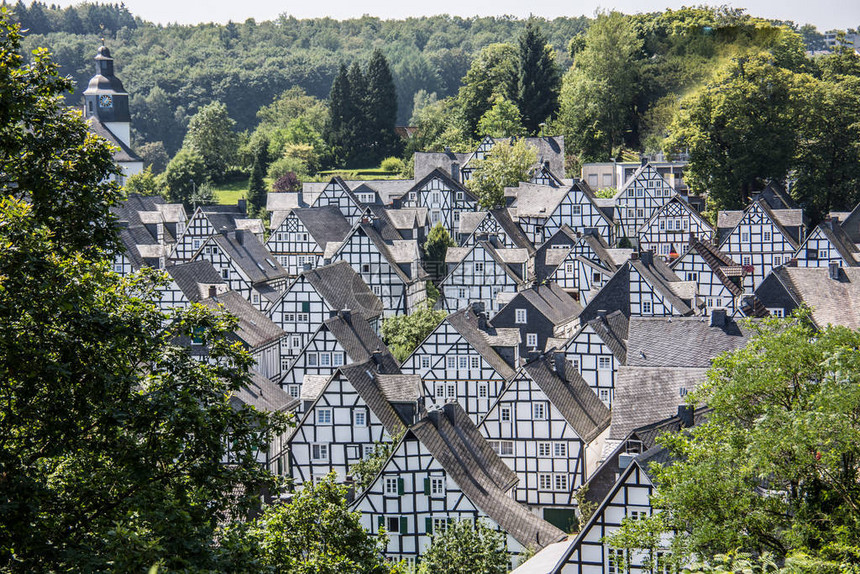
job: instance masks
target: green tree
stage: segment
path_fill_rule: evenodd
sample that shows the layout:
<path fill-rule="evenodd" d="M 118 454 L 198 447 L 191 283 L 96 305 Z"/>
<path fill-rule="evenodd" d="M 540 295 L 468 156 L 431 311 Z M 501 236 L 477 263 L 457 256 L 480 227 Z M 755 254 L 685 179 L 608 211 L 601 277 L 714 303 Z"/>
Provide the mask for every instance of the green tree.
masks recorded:
<path fill-rule="evenodd" d="M 504 188 L 516 186 L 521 182 L 529 180 L 530 171 L 538 161 L 535 150 L 521 139 L 514 143 L 498 142 L 486 158 L 475 162 L 475 168 L 470 179 L 467 183 L 468 188 L 479 197 L 480 206 L 484 209 L 492 209 L 505 205 Z"/>
<path fill-rule="evenodd" d="M 860 551 L 860 488 L 856 478 L 860 467 L 860 373 L 860 332 L 841 327 L 827 327 L 817 333 L 812 327 L 805 309 L 786 319 L 768 319 L 750 326 L 756 334 L 745 347 L 715 359 L 706 384 L 691 399 L 712 408 L 707 421 L 686 433 L 666 435 L 659 441 L 671 451 L 674 464 L 653 467 L 658 491 L 653 500 L 663 532 L 676 531 L 673 553 L 683 560 L 691 554 L 706 558 L 738 551 L 757 555 L 770 551 L 779 562 L 789 556 L 799 561 L 820 566 L 800 571 L 828 571 L 827 563 L 856 564 Z M 641 541 L 629 540 L 627 545 L 641 548 Z"/>
<path fill-rule="evenodd" d="M 448 247 L 455 247 L 456 245 L 445 227 L 439 222 L 430 230 L 423 248 L 425 257 L 424 262 L 425 266 L 431 270 L 433 276 L 437 281 L 445 277 L 446 271 L 445 261 Z"/>
<path fill-rule="evenodd" d="M 126 181 L 124 188 L 128 194 L 137 194 L 147 196 L 160 195 L 163 186 L 158 177 L 153 174 L 151 167 L 147 167 L 141 172 L 130 176 Z"/>
<path fill-rule="evenodd" d="M 347 488 L 337 484 L 333 473 L 315 484 L 307 483 L 287 502 L 270 507 L 242 533 L 259 564 L 268 571 L 278 574 L 385 574 L 396 571 L 398 567 L 387 564 L 382 555 L 387 543 L 387 537 L 382 533 L 375 535 L 368 534 L 360 523 L 360 512 L 349 512 L 345 498 Z"/>
<path fill-rule="evenodd" d="M 400 146 L 399 138 L 395 132 L 395 123 L 397 115 L 397 98 L 394 81 L 390 70 L 388 62 L 380 50 L 376 49 L 372 54 L 367 67 L 366 77 L 367 83 L 367 99 L 366 106 L 368 117 L 368 130 L 373 146 L 371 156 L 374 165 L 385 157 L 397 154 Z"/>
<path fill-rule="evenodd" d="M 236 150 L 238 146 L 238 140 L 234 130 L 235 122 L 229 115 L 225 105 L 216 101 L 201 108 L 191 119 L 189 123 L 183 146 L 194 150 L 199 154 L 204 163 L 207 178 L 215 182 L 222 181 L 228 168 L 235 160 Z"/>
<path fill-rule="evenodd" d="M 796 152 L 798 136 L 797 125 L 806 112 L 805 95 L 811 87 L 808 76 L 798 75 L 775 65 L 766 54 L 734 59 L 706 86 L 684 100 L 673 124 L 665 145 L 668 150 L 689 150 L 690 162 L 684 178 L 694 190 L 709 190 L 709 199 L 717 209 L 742 209 L 746 204 L 751 191 L 768 179 L 782 180 L 787 175 Z"/>
<path fill-rule="evenodd" d="M 509 101 L 499 98 L 493 106 L 481 118 L 478 124 L 478 133 L 496 138 L 503 138 L 513 136 L 524 135 L 525 130 L 521 118 L 519 110 L 516 105 Z"/>
<path fill-rule="evenodd" d="M 192 204 L 192 197 L 198 188 L 208 182 L 206 167 L 202 158 L 195 150 L 183 147 L 168 164 L 164 174 L 164 178 L 168 196 L 171 201 L 183 203 L 188 206 Z"/>
<path fill-rule="evenodd" d="M 480 520 L 473 522 L 469 520 L 453 520 L 442 532 L 434 533 L 431 545 L 423 557 L 420 571 L 429 574 L 504 574 L 509 571 L 510 563 L 506 545 L 505 534 L 493 529 Z"/>
<path fill-rule="evenodd" d="M 69 85 L 42 51 L 28 65 L 20 57 L 19 33 L 0 12 L 0 73 L 2 77 L 0 142 L 4 196 L 0 201 L 0 368 L 4 405 L 0 425 L 0 505 L 3 517 L 0 533 L 0 570 L 12 572 L 83 571 L 144 571 L 156 564 L 170 570 L 221 570 L 215 536 L 218 521 L 230 515 L 243 516 L 258 503 L 260 489 L 275 487 L 272 477 L 256 461 L 255 451 L 265 447 L 265 431 L 273 421 L 252 409 L 232 409 L 230 395 L 249 382 L 250 355 L 232 344 L 227 335 L 236 328 L 236 321 L 196 306 L 167 315 L 159 311 L 154 286 L 164 281 L 151 272 L 124 279 L 112 272 L 108 262 L 118 243 L 109 208 L 123 197 L 107 177 L 117 172 L 107 143 L 89 134 L 78 113 L 64 109 L 59 96 Z M 203 364 L 172 342 L 176 336 L 202 335 L 211 352 L 212 364 Z M 221 464 L 228 435 L 235 447 L 233 465 Z M 238 504 L 225 495 L 239 492 Z"/>
<path fill-rule="evenodd" d="M 372 453 L 358 462 L 350 466 L 350 473 L 354 480 L 359 490 L 364 490 L 369 486 L 379 473 L 391 455 L 403 436 L 405 429 L 399 433 L 395 434 L 389 442 L 376 442 Z"/>
<path fill-rule="evenodd" d="M 476 134 L 479 120 L 493 105 L 498 96 L 511 101 L 517 101 L 517 48 L 510 44 L 497 43 L 489 45 L 482 49 L 474 59 L 471 66 L 463 79 L 463 84 L 458 93 L 458 101 L 463 117 L 465 133 L 470 137 L 483 134 Z"/>
<path fill-rule="evenodd" d="M 583 161 L 605 161 L 613 157 L 613 150 L 625 143 L 625 136 L 634 119 L 634 99 L 637 93 L 638 60 L 641 52 L 642 44 L 632 19 L 618 12 L 600 13 L 585 33 L 585 45 L 576 55 L 573 67 L 565 75 L 561 90 L 559 115 L 557 125 L 564 133 L 566 146 Z"/>
<path fill-rule="evenodd" d="M 384 319 L 381 328 L 383 340 L 397 360 L 402 363 L 439 324 L 448 315 L 442 310 L 437 311 L 426 305 L 417 309 L 409 315 L 393 316 Z"/>
<path fill-rule="evenodd" d="M 247 199 L 250 206 L 250 213 L 256 215 L 266 208 L 267 192 L 264 180 L 267 162 L 268 150 L 265 139 L 257 146 L 249 179 Z"/>
<path fill-rule="evenodd" d="M 555 52 L 547 42 L 540 29 L 533 21 L 529 20 L 518 41 L 517 80 L 517 97 L 516 102 L 522 117 L 522 122 L 529 134 L 537 134 L 542 123 L 556 114 L 558 107 L 558 100 L 561 81 L 561 72 L 555 60 Z"/>
<path fill-rule="evenodd" d="M 145 167 L 150 167 L 155 175 L 161 174 L 166 168 L 169 158 L 163 143 L 160 140 L 155 142 L 142 144 L 135 149 L 137 153 L 143 161 Z"/>

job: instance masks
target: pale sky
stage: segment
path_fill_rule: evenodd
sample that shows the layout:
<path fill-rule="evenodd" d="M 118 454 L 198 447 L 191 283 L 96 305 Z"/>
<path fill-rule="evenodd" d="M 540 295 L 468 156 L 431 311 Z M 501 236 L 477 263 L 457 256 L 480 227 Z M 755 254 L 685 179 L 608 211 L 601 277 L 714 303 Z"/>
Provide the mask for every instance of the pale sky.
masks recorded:
<path fill-rule="evenodd" d="M 699 0 L 583 0 L 565 3 L 557 0 L 475 0 L 468 2 L 461 0 L 436 0 L 428 2 L 409 2 L 389 0 L 364 0 L 360 2 L 346 0 L 304 1 L 251 0 L 242 2 L 234 0 L 123 0 L 133 14 L 149 21 L 165 24 L 175 22 L 182 24 L 235 21 L 240 22 L 252 17 L 259 21 L 271 20 L 284 13 L 300 18 L 329 17 L 340 19 L 359 17 L 366 14 L 383 18 L 396 18 L 440 14 L 467 16 L 513 15 L 519 17 L 528 17 L 530 13 L 543 17 L 593 15 L 597 9 L 616 9 L 626 13 L 647 12 L 706 3 Z M 743 2 L 715 0 L 709 4 L 745 7 L 751 15 L 815 24 L 819 31 L 860 27 L 860 0 L 747 0 Z M 60 0 L 61 5 L 77 4 L 80 0 Z"/>

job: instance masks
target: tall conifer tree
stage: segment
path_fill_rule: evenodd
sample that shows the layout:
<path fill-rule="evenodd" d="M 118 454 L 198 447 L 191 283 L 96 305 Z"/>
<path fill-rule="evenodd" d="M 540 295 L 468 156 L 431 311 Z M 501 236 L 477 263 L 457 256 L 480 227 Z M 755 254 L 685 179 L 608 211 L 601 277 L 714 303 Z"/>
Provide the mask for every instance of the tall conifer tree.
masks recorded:
<path fill-rule="evenodd" d="M 372 163 L 370 149 L 373 138 L 370 129 L 368 103 L 368 88 L 367 79 L 358 62 L 354 62 L 349 69 L 348 77 L 351 93 L 350 102 L 350 116 L 346 131 L 348 138 L 345 148 L 346 164 L 350 167 L 367 167 Z"/>
<path fill-rule="evenodd" d="M 561 75 L 552 50 L 537 25 L 530 21 L 520 37 L 518 45 L 517 86 L 517 102 L 524 125 L 530 134 L 538 133 L 541 123 L 556 113 L 561 82 Z"/>
<path fill-rule="evenodd" d="M 348 76 L 348 70 L 345 64 L 342 64 L 333 82 L 329 98 L 330 124 L 326 138 L 335 163 L 344 161 L 346 153 L 347 138 L 346 133 L 347 126 L 351 123 L 351 89 Z"/>
<path fill-rule="evenodd" d="M 395 86 L 388 62 L 380 50 L 375 49 L 369 62 L 366 75 L 367 83 L 367 105 L 369 129 L 369 134 L 372 138 L 374 164 L 389 156 L 396 155 L 398 151 L 398 139 L 395 132 L 395 125 L 397 110 L 397 99 Z"/>

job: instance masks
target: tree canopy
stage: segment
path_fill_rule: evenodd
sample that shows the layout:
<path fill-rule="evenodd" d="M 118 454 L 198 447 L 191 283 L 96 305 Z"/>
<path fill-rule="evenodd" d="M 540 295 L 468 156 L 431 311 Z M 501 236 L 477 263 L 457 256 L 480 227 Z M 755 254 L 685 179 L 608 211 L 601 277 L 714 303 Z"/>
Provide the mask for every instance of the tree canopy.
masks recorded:
<path fill-rule="evenodd" d="M 452 520 L 442 532 L 434 533 L 431 545 L 423 557 L 419 572 L 423 574 L 504 574 L 509 571 L 510 562 L 504 533 L 494 530 L 482 521 L 460 520 Z"/>
<path fill-rule="evenodd" d="M 555 54 L 536 24 L 530 20 L 521 34 L 518 44 L 517 75 L 517 104 L 526 130 L 532 135 L 537 134 L 540 130 L 540 125 L 553 117 L 557 112 L 559 91 L 561 83 L 561 72 L 555 60 Z"/>
<path fill-rule="evenodd" d="M 535 150 L 526 143 L 522 138 L 514 142 L 501 141 L 496 143 L 485 159 L 476 161 L 471 177 L 467 183 L 467 187 L 478 196 L 480 206 L 484 209 L 493 209 L 505 205 L 504 187 L 516 186 L 521 182 L 529 180 L 530 171 L 537 162 L 537 156 Z"/>

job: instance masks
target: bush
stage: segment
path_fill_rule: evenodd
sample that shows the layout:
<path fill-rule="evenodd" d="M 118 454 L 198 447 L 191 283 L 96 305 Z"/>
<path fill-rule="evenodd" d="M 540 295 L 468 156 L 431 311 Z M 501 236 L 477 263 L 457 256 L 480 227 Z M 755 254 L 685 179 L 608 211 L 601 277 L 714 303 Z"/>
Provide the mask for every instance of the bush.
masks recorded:
<path fill-rule="evenodd" d="M 382 161 L 380 165 L 381 169 L 387 172 L 392 173 L 401 173 L 405 170 L 405 165 L 403 161 L 399 158 L 395 157 L 388 157 Z"/>
<path fill-rule="evenodd" d="M 275 161 L 269 166 L 267 175 L 270 180 L 276 181 L 289 172 L 292 172 L 299 176 L 304 176 L 308 175 L 308 167 L 306 163 L 300 159 L 293 157 L 285 156 Z"/>

